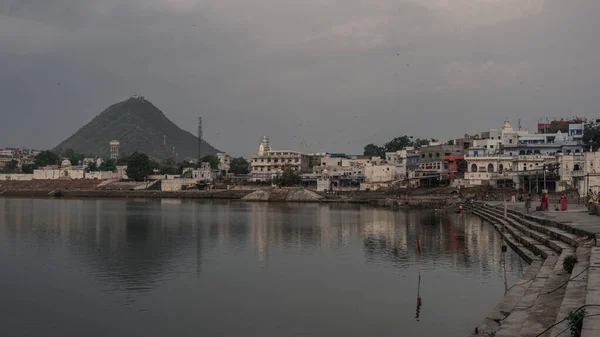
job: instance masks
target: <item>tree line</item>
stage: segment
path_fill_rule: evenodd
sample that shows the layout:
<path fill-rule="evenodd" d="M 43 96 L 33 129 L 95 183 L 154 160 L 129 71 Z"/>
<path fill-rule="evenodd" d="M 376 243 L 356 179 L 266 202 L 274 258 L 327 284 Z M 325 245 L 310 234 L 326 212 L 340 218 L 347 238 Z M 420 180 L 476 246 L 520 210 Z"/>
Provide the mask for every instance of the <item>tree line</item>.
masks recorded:
<path fill-rule="evenodd" d="M 371 143 L 365 146 L 363 154 L 367 156 L 385 158 L 385 152 L 395 152 L 403 149 L 407 147 L 419 147 L 423 146 L 428 145 L 433 142 L 437 142 L 438 140 L 434 138 L 426 139 L 428 138 L 414 138 L 413 136 L 403 135 L 404 136 L 396 137 L 389 141 L 382 146 L 374 145 L 376 144 Z"/>
<path fill-rule="evenodd" d="M 197 168 L 201 165 L 194 162 L 186 161 L 177 162 L 171 158 L 163 160 L 153 159 L 142 153 L 134 152 L 133 154 L 122 156 L 116 160 L 112 159 L 105 160 L 98 166 L 96 162 L 87 163 L 86 168 L 87 172 L 100 171 L 107 171 L 116 172 L 118 166 L 127 166 L 128 170 L 127 175 L 133 179 L 138 180 L 142 180 L 148 175 L 153 174 L 156 170 L 160 174 L 178 175 L 183 173 L 183 169 L 188 167 Z M 79 165 L 87 157 L 83 154 L 77 153 L 71 149 L 67 149 L 63 151 L 58 151 L 46 150 L 42 151 L 35 156 L 32 163 L 23 164 L 21 168 L 19 169 L 17 160 L 12 160 L 6 163 L 4 168 L 0 172 L 5 173 L 33 173 L 33 170 L 48 166 L 57 165 L 61 165 L 62 160 L 67 159 L 74 165 Z M 243 156 L 231 159 L 229 172 L 238 175 L 249 174 L 249 163 Z M 211 169 L 217 170 L 220 162 L 217 156 L 208 155 L 202 158 L 200 162 L 205 162 L 210 163 Z M 129 170 L 130 165 L 133 168 Z"/>

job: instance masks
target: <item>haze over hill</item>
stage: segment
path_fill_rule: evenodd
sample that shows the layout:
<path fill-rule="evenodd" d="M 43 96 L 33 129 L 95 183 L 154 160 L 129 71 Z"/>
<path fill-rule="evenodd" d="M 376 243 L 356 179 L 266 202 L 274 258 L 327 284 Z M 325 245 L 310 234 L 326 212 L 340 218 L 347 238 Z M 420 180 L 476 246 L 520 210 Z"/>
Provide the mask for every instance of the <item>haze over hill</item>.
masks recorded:
<path fill-rule="evenodd" d="M 145 153 L 150 156 L 163 159 L 172 158 L 178 160 L 197 159 L 197 143 L 196 136 L 180 128 L 168 119 L 163 112 L 143 97 L 134 96 L 124 101 L 112 105 L 98 115 L 71 136 L 56 146 L 55 150 L 73 149 L 77 153 L 107 157 L 109 153 L 109 141 L 114 140 L 120 141 L 120 151 L 122 155 L 130 154 L 136 151 Z M 213 155 L 219 151 L 203 140 L 201 148 L 202 155 Z M 175 147 L 176 159 L 172 148 Z"/>

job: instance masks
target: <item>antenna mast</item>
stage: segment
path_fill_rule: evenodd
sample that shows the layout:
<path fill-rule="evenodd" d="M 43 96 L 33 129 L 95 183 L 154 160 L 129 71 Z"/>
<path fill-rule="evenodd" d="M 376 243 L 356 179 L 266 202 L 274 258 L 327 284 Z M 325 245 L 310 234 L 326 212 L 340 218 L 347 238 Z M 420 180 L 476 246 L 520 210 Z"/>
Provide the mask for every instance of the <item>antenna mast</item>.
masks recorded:
<path fill-rule="evenodd" d="M 202 163 L 201 162 L 201 147 L 203 134 L 202 123 L 202 117 L 198 117 L 198 121 L 197 140 L 197 148 L 198 160 L 198 164 Z"/>

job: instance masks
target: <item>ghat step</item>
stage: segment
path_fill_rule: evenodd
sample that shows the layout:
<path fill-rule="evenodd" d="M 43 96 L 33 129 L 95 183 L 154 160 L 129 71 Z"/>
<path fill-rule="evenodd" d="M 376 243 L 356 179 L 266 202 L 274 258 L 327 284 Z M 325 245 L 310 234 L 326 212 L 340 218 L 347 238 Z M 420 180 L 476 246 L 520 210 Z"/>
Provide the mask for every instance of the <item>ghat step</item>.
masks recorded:
<path fill-rule="evenodd" d="M 529 286 L 520 281 L 515 286 L 522 295 L 518 299 L 515 305 L 514 294 L 507 293 L 505 297 L 478 328 L 477 332 L 474 336 L 488 335 L 496 330 L 495 336 L 521 336 L 526 337 L 535 336 L 556 322 L 558 322 L 570 312 L 583 304 L 587 287 L 587 269 L 590 248 L 579 247 L 576 252 L 579 261 L 570 275 L 563 271 L 563 262 L 565 257 L 575 252 L 570 244 L 578 244 L 584 239 L 557 228 L 550 229 L 529 219 L 520 218 L 518 213 L 507 214 L 506 220 L 502 209 L 488 207 L 474 207 L 474 213 L 494 224 L 498 228 L 504 227 L 511 237 L 538 254 L 546 258 L 534 277 L 529 279 Z M 564 321 L 543 336 L 554 336 L 564 330 Z M 537 267 L 532 263 L 527 273 L 534 273 Z M 509 313 L 504 319 L 499 316 Z M 511 308 L 507 311 L 498 308 Z M 560 253 L 558 257 L 554 252 Z M 523 280 L 527 280 L 524 274 Z"/>

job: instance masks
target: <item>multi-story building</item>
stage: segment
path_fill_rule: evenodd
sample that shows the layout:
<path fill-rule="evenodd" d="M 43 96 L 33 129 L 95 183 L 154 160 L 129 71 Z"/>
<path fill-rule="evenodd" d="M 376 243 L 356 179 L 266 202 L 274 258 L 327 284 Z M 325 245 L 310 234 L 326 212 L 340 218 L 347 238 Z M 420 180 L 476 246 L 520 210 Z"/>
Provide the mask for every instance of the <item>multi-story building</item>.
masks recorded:
<path fill-rule="evenodd" d="M 216 155 L 219 160 L 219 164 L 218 168 L 219 172 L 223 172 L 228 173 L 230 169 L 231 161 L 231 157 L 229 154 L 225 153 L 217 153 L 217 155 Z"/>
<path fill-rule="evenodd" d="M 251 174 L 254 181 L 262 181 L 269 180 L 282 173 L 287 167 L 299 173 L 306 173 L 310 172 L 309 167 L 309 159 L 307 155 L 297 151 L 285 150 L 272 150 L 269 139 L 265 136 L 261 140 L 258 153 L 252 156 L 251 169 Z"/>
<path fill-rule="evenodd" d="M 112 140 L 109 142 L 110 152 L 110 159 L 115 160 L 117 160 L 119 157 L 120 142 L 117 140 Z"/>
<path fill-rule="evenodd" d="M 580 196 L 585 196 L 588 190 L 596 191 L 600 191 L 600 152 L 586 152 L 584 153 L 558 154 L 558 161 L 560 176 L 560 181 L 556 190 L 566 190 L 573 189 L 577 190 Z"/>

